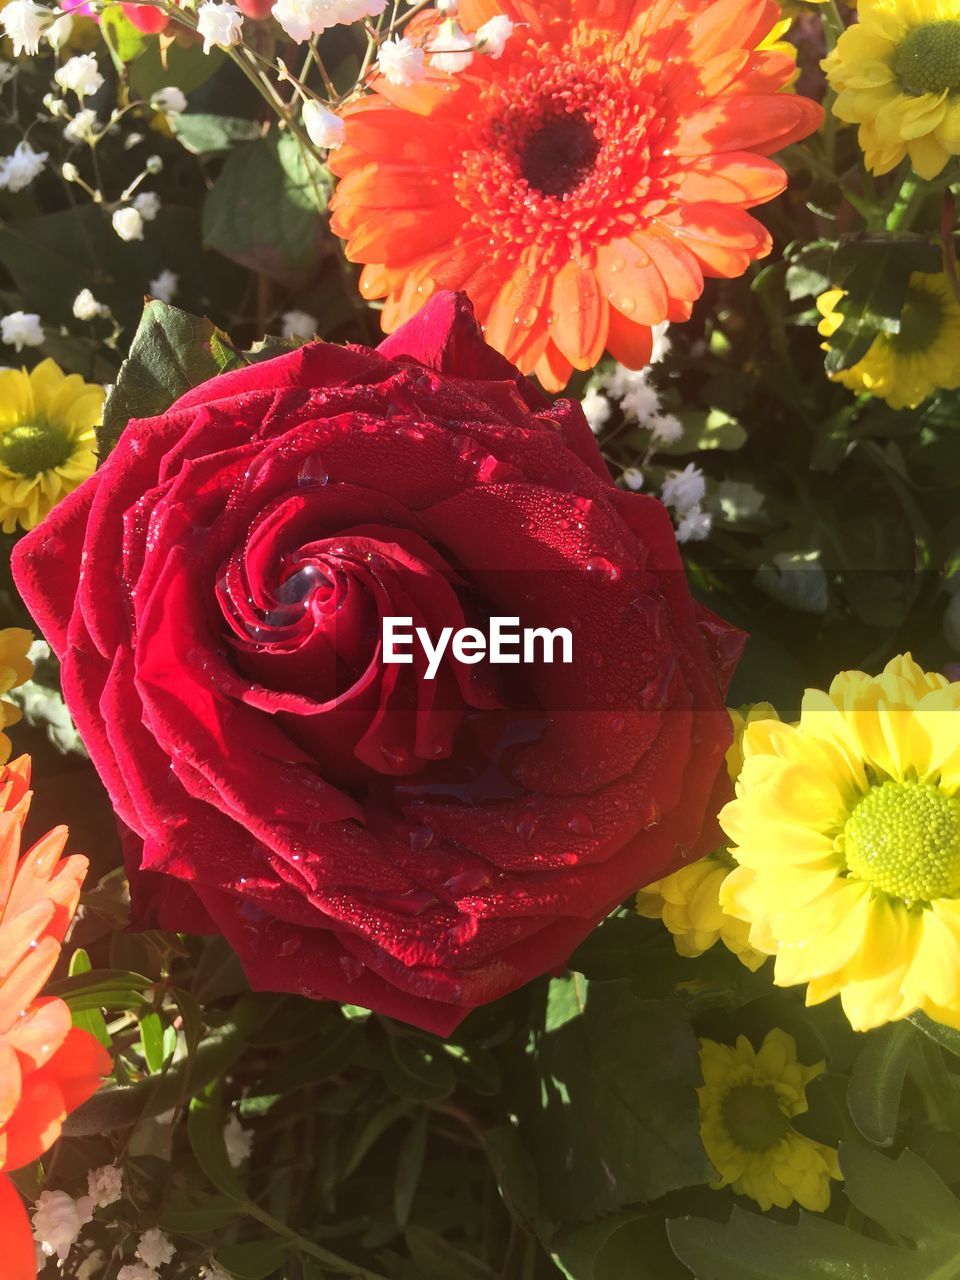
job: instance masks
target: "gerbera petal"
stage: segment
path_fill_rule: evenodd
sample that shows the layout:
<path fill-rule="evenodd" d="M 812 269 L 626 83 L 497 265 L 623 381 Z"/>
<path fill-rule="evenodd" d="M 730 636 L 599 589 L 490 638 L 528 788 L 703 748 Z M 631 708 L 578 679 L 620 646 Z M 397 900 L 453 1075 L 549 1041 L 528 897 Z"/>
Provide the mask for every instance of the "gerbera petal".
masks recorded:
<path fill-rule="evenodd" d="M 650 327 L 638 324 L 614 308 L 609 310 L 607 342 L 608 351 L 619 363 L 630 369 L 643 369 L 649 362 L 652 351 L 653 335 Z"/>
<path fill-rule="evenodd" d="M 644 246 L 627 239 L 617 239 L 597 249 L 597 275 L 606 298 L 623 315 L 637 324 L 656 325 L 666 318 L 668 301 L 667 292 L 663 277 Z"/>
<path fill-rule="evenodd" d="M 6 1280 L 36 1280 L 36 1257 L 35 1246 L 29 1220 L 23 1203 L 17 1190 L 6 1176 L 0 1173 L 0 1237 L 3 1241 L 4 1273 Z"/>
<path fill-rule="evenodd" d="M 553 319 L 552 334 L 553 340 L 561 352 L 576 369 L 590 369 L 597 363 L 605 348 L 608 328 L 608 307 L 601 292 L 596 274 L 571 261 L 563 266 L 554 278 L 551 301 Z"/>

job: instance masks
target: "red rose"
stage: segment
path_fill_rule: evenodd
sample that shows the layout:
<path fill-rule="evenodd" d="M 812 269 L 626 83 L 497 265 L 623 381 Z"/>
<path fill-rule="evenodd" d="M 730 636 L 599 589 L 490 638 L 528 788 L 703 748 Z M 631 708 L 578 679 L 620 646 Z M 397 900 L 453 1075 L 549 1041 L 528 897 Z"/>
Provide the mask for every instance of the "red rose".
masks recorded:
<path fill-rule="evenodd" d="M 158 419 L 131 422 L 104 466 L 16 547 L 16 583 L 62 661 L 64 695 L 126 828 L 134 917 L 137 924 L 226 935 L 255 987 L 349 1001 L 445 1034 L 467 1013 L 560 963 L 597 922 L 630 892 L 687 857 L 712 819 L 711 795 L 730 735 L 720 689 L 739 653 L 741 635 L 696 608 L 688 593 L 669 518 L 657 500 L 614 488 L 578 404 L 549 401 L 482 341 L 465 297 L 443 293 L 376 350 L 315 344 L 198 386 Z M 573 632 L 572 663 L 470 666 L 447 653 L 434 681 L 423 667 L 382 662 L 381 618 L 409 616 L 433 635 L 501 616 Z"/>

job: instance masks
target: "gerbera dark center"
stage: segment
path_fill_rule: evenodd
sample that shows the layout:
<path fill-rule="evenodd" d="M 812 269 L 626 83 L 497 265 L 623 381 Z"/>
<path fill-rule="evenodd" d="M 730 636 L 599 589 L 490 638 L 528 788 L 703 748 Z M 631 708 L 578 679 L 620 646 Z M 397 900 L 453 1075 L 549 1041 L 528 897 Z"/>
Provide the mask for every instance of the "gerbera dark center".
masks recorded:
<path fill-rule="evenodd" d="M 545 195 L 562 196 L 576 189 L 593 168 L 599 149 L 599 142 L 590 124 L 581 114 L 565 114 L 549 118 L 528 135 L 520 150 L 520 164 L 522 175 L 530 185 Z"/>
<path fill-rule="evenodd" d="M 57 427 L 44 423 L 23 423 L 12 427 L 0 435 L 0 463 L 16 474 L 27 477 L 31 477 L 64 464 L 69 458 L 73 447 L 67 435 Z"/>
<path fill-rule="evenodd" d="M 737 1145 L 748 1151 L 760 1152 L 769 1149 L 786 1133 L 789 1127 L 789 1120 L 782 1112 L 776 1090 L 770 1085 L 745 1084 L 731 1089 L 722 1103 L 723 1118 L 729 1135 Z"/>
<path fill-rule="evenodd" d="M 893 68 L 904 91 L 911 94 L 936 93 L 960 90 L 960 21 L 952 19 L 924 23 L 913 29 L 897 50 L 893 59 Z"/>
<path fill-rule="evenodd" d="M 899 332 L 891 337 L 891 343 L 897 351 L 903 354 L 927 350 L 937 339 L 943 323 L 943 305 L 939 297 L 925 289 L 909 288 L 901 315 Z"/>

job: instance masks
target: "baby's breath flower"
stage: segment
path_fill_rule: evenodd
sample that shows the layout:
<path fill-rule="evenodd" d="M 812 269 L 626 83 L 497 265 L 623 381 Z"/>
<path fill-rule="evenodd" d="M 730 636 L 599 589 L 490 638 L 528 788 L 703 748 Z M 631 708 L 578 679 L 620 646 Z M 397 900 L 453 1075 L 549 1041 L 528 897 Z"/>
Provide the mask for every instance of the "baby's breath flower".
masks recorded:
<path fill-rule="evenodd" d="M 233 1168 L 239 1168 L 249 1157 L 252 1149 L 253 1135 L 251 1131 L 244 1128 L 236 1116 L 231 1114 L 224 1127 L 223 1136 L 228 1160 Z"/>
<path fill-rule="evenodd" d="M 453 74 L 466 70 L 474 59 L 474 40 L 462 30 L 455 18 L 448 18 L 441 24 L 437 33 L 425 47 L 430 55 L 430 65 L 435 69 Z"/>
<path fill-rule="evenodd" d="M 648 424 L 654 444 L 670 445 L 675 443 L 683 437 L 683 427 L 679 418 L 669 413 L 664 414 L 656 413 L 650 419 Z"/>
<path fill-rule="evenodd" d="M 625 469 L 622 475 L 623 482 L 628 489 L 635 492 L 641 490 L 644 484 L 644 474 L 639 468 L 633 467 Z"/>
<path fill-rule="evenodd" d="M 173 1260 L 176 1251 L 172 1241 L 158 1228 L 150 1228 L 141 1235 L 136 1250 L 137 1256 L 148 1266 L 156 1270 Z"/>
<path fill-rule="evenodd" d="M 694 541 L 703 541 L 708 537 L 712 527 L 712 516 L 697 504 L 683 513 L 678 520 L 676 532 L 677 542 L 682 543 Z"/>
<path fill-rule="evenodd" d="M 164 269 L 158 276 L 149 282 L 149 292 L 151 296 L 160 301 L 169 304 L 176 293 L 179 285 L 179 278 L 177 274 L 168 269 Z"/>
<path fill-rule="evenodd" d="M 48 152 L 35 152 L 28 142 L 22 141 L 17 146 L 12 155 L 0 159 L 0 189 L 16 193 L 28 186 L 43 170 L 49 157 Z"/>
<path fill-rule="evenodd" d="M 99 70 L 95 54 L 83 54 L 72 57 L 55 72 L 54 79 L 63 91 L 73 91 L 80 98 L 91 96 L 97 93 L 104 83 L 104 78 Z"/>
<path fill-rule="evenodd" d="M 73 31 L 73 17 L 68 13 L 61 13 L 45 32 L 45 38 L 53 49 L 58 50 L 68 42 Z"/>
<path fill-rule="evenodd" d="M 239 42 L 243 23 L 243 15 L 237 6 L 228 2 L 217 3 L 213 0 L 205 0 L 197 9 L 197 29 L 203 40 L 203 50 L 207 55 L 213 47 L 229 48 Z"/>
<path fill-rule="evenodd" d="M 142 213 L 134 206 L 125 206 L 115 211 L 112 216 L 112 226 L 117 235 L 124 241 L 138 241 L 143 239 L 144 226 Z"/>
<path fill-rule="evenodd" d="M 82 321 L 90 321 L 104 315 L 108 309 L 98 302 L 89 288 L 84 288 L 76 297 L 73 302 L 72 311 L 75 318 Z"/>
<path fill-rule="evenodd" d="M 315 337 L 319 323 L 317 318 L 301 310 L 289 310 L 283 314 L 281 333 L 284 339 L 298 339 L 309 340 Z"/>
<path fill-rule="evenodd" d="M 93 1202 L 88 1196 L 75 1199 L 61 1189 L 40 1193 L 33 1214 L 33 1225 L 34 1237 L 46 1257 L 56 1256 L 61 1263 L 65 1261 L 84 1226 L 92 1218 Z"/>
<path fill-rule="evenodd" d="M 423 49 L 414 45 L 408 38 L 394 37 L 385 41 L 380 47 L 377 59 L 377 67 L 388 83 L 398 86 L 408 86 L 424 78 L 426 74 Z"/>
<path fill-rule="evenodd" d="M 304 126 L 311 141 L 317 147 L 323 149 L 332 149 L 341 146 L 345 138 L 346 127 L 342 118 L 318 101 L 310 100 L 304 103 L 302 113 Z"/>
<path fill-rule="evenodd" d="M 142 192 L 133 199 L 133 206 L 140 215 L 144 221 L 153 221 L 158 215 L 161 205 L 160 199 L 154 192 Z"/>
<path fill-rule="evenodd" d="M 155 176 L 162 172 L 163 168 L 163 160 L 159 155 L 153 154 L 148 156 L 144 163 L 144 168 L 150 175 Z"/>
<path fill-rule="evenodd" d="M 610 418 L 612 410 L 610 400 L 595 387 L 590 387 L 581 402 L 581 408 L 592 431 L 597 434 Z"/>
<path fill-rule="evenodd" d="M 88 1172 L 88 1193 L 96 1208 L 106 1207 L 118 1201 L 122 1197 L 123 1183 L 123 1172 L 121 1168 L 115 1165 L 106 1165 Z"/>
<path fill-rule="evenodd" d="M 3 316 L 0 320 L 0 340 L 5 344 L 14 346 L 18 353 L 25 347 L 41 346 L 44 340 L 44 334 L 39 314 L 19 310 Z"/>
<path fill-rule="evenodd" d="M 476 34 L 475 46 L 478 52 L 482 52 L 496 60 L 502 56 L 507 42 L 513 33 L 514 25 L 510 18 L 502 14 L 498 14 L 481 25 Z"/>
<path fill-rule="evenodd" d="M 78 143 L 90 143 L 99 131 L 100 123 L 95 110 L 84 108 L 78 112 L 68 124 L 64 127 L 63 134 L 68 141 Z"/>
<path fill-rule="evenodd" d="M 682 471 L 671 473 L 663 482 L 661 496 L 663 503 L 681 515 L 700 505 L 705 495 L 705 479 L 702 471 L 693 463 L 689 463 Z"/>
<path fill-rule="evenodd" d="M 178 114 L 186 111 L 188 105 L 186 97 L 181 89 L 175 86 L 168 86 L 156 91 L 150 99 L 150 104 L 155 110 L 167 113 Z"/>
<path fill-rule="evenodd" d="M 153 1268 L 141 1262 L 136 1262 L 122 1266 L 117 1274 L 117 1280 L 160 1280 L 159 1273 Z"/>
<path fill-rule="evenodd" d="M 30 0 L 11 0 L 0 12 L 0 26 L 5 34 L 12 42 L 14 55 L 19 56 L 25 53 L 32 56 L 38 53 L 40 40 L 44 32 L 55 20 L 52 11 Z"/>

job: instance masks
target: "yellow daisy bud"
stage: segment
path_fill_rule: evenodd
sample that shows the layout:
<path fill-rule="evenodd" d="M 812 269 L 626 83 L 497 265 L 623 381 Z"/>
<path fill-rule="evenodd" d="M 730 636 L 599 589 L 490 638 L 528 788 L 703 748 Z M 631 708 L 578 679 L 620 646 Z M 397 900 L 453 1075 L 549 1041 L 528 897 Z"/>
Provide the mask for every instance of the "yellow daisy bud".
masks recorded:
<path fill-rule="evenodd" d="M 701 1139 L 719 1177 L 712 1185 L 716 1190 L 728 1186 L 735 1192 L 752 1198 L 765 1212 L 775 1205 L 783 1209 L 796 1202 L 810 1211 L 824 1211 L 830 1203 L 830 1179 L 841 1179 L 836 1151 L 795 1131 L 789 1121 L 807 1110 L 806 1085 L 825 1070 L 824 1062 L 809 1067 L 798 1063 L 794 1039 L 778 1027 L 768 1033 L 758 1051 L 741 1035 L 734 1048 L 708 1039 L 700 1040 L 700 1056 L 704 1085 L 698 1090 Z"/>

